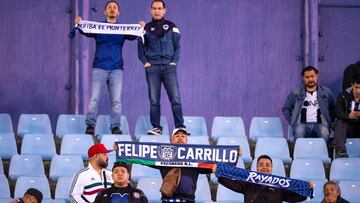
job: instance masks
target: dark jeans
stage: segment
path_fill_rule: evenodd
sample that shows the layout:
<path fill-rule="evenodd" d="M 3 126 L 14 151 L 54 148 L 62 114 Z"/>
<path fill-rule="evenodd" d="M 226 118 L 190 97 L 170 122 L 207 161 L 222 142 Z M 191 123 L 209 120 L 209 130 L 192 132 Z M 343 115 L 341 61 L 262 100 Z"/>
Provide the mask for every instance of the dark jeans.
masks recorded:
<path fill-rule="evenodd" d="M 346 138 L 360 138 L 360 122 L 358 121 L 348 120 L 350 121 L 337 120 L 335 124 L 334 136 L 333 143 L 335 145 L 335 149 L 341 151 L 346 151 L 345 142 L 346 144 Z"/>
<path fill-rule="evenodd" d="M 176 65 L 152 65 L 151 67 L 145 68 L 146 74 L 146 78 L 148 86 L 148 91 L 150 103 L 150 122 L 154 128 L 158 128 L 162 130 L 162 126 L 160 124 L 160 120 L 161 110 L 160 106 L 161 90 L 161 84 L 162 82 L 168 95 L 169 100 L 171 104 L 172 111 L 176 128 L 185 127 L 183 123 L 184 123 L 180 98 L 179 88 L 177 78 Z"/>

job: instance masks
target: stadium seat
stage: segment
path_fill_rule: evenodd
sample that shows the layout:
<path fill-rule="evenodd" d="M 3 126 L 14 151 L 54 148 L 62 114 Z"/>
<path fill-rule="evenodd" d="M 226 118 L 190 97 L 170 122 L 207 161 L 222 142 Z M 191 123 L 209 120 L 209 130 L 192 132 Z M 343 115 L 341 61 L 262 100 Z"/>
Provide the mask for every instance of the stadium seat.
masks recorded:
<path fill-rule="evenodd" d="M 60 154 L 63 155 L 81 155 L 83 159 L 84 160 L 88 160 L 88 154 L 87 154 L 89 147 L 93 145 L 94 143 L 92 136 L 87 134 L 66 134 L 63 138 L 61 143 Z"/>
<path fill-rule="evenodd" d="M 0 134 L 5 133 L 14 133 L 13 128 L 12 121 L 10 115 L 6 113 L 0 113 Z"/>
<path fill-rule="evenodd" d="M 360 181 L 341 181 L 340 180 L 339 185 L 341 192 L 341 196 L 345 199 L 352 203 L 360 203 Z"/>
<path fill-rule="evenodd" d="M 197 182 L 197 187 L 195 193 L 195 200 L 196 202 L 211 201 L 211 193 L 209 184 L 207 179 L 205 178 L 199 178 Z"/>
<path fill-rule="evenodd" d="M 17 151 L 17 147 L 15 138 L 14 133 L 0 133 L 0 157 L 2 157 L 4 159 L 9 159 L 14 155 L 18 154 Z"/>
<path fill-rule="evenodd" d="M 211 138 L 215 141 L 217 142 L 220 137 L 228 137 L 226 136 L 235 137 L 239 137 L 243 136 L 244 137 L 246 136 L 245 131 L 244 123 L 242 118 L 240 117 L 227 117 L 216 116 L 213 120 L 211 131 Z"/>
<path fill-rule="evenodd" d="M 305 180 L 326 180 L 324 166 L 323 167 L 323 162 L 319 159 L 296 159 L 292 161 L 290 173 L 290 178 Z"/>
<path fill-rule="evenodd" d="M 157 136 L 151 135 L 144 135 L 140 137 L 139 142 L 143 142 L 160 143 L 170 143 L 170 140 L 168 135 L 155 135 Z"/>
<path fill-rule="evenodd" d="M 346 142 L 346 146 L 347 152 L 350 158 L 354 158 L 356 157 L 360 158 L 360 138 L 348 138 Z"/>
<path fill-rule="evenodd" d="M 45 176 L 41 177 L 26 177 L 22 176 L 18 178 L 16 182 L 14 196 L 16 198 L 22 197 L 27 190 L 29 188 L 33 188 L 37 189 L 42 192 L 43 196 L 43 198 L 47 198 L 49 199 L 51 198 L 50 191 L 49 183 L 46 177 Z"/>
<path fill-rule="evenodd" d="M 54 155 L 51 161 L 50 167 L 50 171 L 49 176 L 51 180 L 56 181 L 57 181 L 60 176 L 66 176 L 71 177 L 79 170 L 83 168 L 84 168 L 83 160 L 81 156 L 79 155 Z"/>
<path fill-rule="evenodd" d="M 140 178 L 161 178 L 161 175 L 159 170 L 146 166 L 138 164 L 132 164 L 131 174 L 131 178 L 134 182 L 138 182 Z"/>
<path fill-rule="evenodd" d="M 206 122 L 204 117 L 198 116 L 184 116 L 184 125 L 185 125 L 187 130 L 191 133 L 191 136 L 208 136 Z"/>
<path fill-rule="evenodd" d="M 150 117 L 148 116 L 139 116 L 136 122 L 135 129 L 135 136 L 138 141 L 140 137 L 147 134 L 146 132 L 151 129 L 153 128 L 153 127 L 150 122 Z M 162 133 L 164 135 L 169 135 L 169 129 L 167 120 L 165 116 L 161 116 L 160 119 L 160 124 L 163 128 Z"/>
<path fill-rule="evenodd" d="M 2 159 L 0 156 L 0 176 L 4 174 L 4 169 Z"/>
<path fill-rule="evenodd" d="M 209 145 L 209 141 L 208 136 L 189 136 L 188 139 L 188 144 L 199 145 Z"/>
<path fill-rule="evenodd" d="M 21 137 L 21 138 L 26 134 L 52 134 L 51 125 L 49 117 L 47 114 L 21 114 L 20 118 L 19 119 L 17 131 L 17 135 Z"/>
<path fill-rule="evenodd" d="M 21 147 L 21 154 L 37 154 L 42 156 L 43 160 L 51 160 L 52 158 L 56 153 L 56 151 L 54 139 L 52 134 L 25 134 L 23 138 L 22 144 Z"/>
<path fill-rule="evenodd" d="M 106 168 L 110 170 L 112 170 L 113 165 L 114 165 L 115 160 L 116 162 L 116 155 L 114 154 L 110 154 L 109 152 L 108 156 L 109 160 L 108 162 L 108 166 Z"/>
<path fill-rule="evenodd" d="M 236 192 L 233 191 L 220 184 L 219 184 L 217 189 L 216 202 L 227 203 L 243 203 L 244 201 L 244 195 L 240 193 Z"/>
<path fill-rule="evenodd" d="M 48 199 L 44 199 L 43 198 L 42 203 L 71 203 L 69 202 L 64 201 L 66 200 L 60 199 L 50 199 L 46 198 Z"/>
<path fill-rule="evenodd" d="M 325 164 L 329 164 L 331 160 L 330 159 L 328 153 L 327 146 L 325 140 L 322 138 L 297 138 L 295 142 L 294 153 L 294 159 L 321 159 Z"/>
<path fill-rule="evenodd" d="M 55 192 L 55 199 L 62 199 L 66 201 L 66 202 L 70 202 L 69 196 L 69 192 L 72 181 L 72 177 L 59 177 L 59 179 L 57 180 Z"/>
<path fill-rule="evenodd" d="M 277 158 L 272 158 L 272 164 L 273 168 L 272 170 L 272 174 L 285 177 L 286 176 L 285 169 L 284 165 L 282 160 Z M 254 159 L 252 163 L 251 168 L 252 171 L 256 171 L 257 165 L 257 159 Z"/>
<path fill-rule="evenodd" d="M 98 139 L 101 139 L 102 135 L 107 134 L 113 134 L 111 133 L 110 124 L 110 115 L 99 115 L 97 118 L 97 120 L 95 128 L 95 134 Z M 129 127 L 127 119 L 124 115 L 122 115 L 120 121 L 121 129 L 123 133 L 123 135 L 130 135 Z"/>
<path fill-rule="evenodd" d="M 246 163 L 251 163 L 252 159 L 250 152 L 250 149 L 247 137 L 220 137 L 218 140 L 217 145 L 239 145 L 242 151 L 242 155 L 239 157 Z"/>
<path fill-rule="evenodd" d="M 14 200 L 15 199 L 9 198 L 11 197 L 7 198 L 1 198 L 0 196 L 0 202 L 4 203 L 8 203 Z"/>
<path fill-rule="evenodd" d="M 11 159 L 9 169 L 9 177 L 11 180 L 15 180 L 20 176 L 45 176 L 44 169 L 44 167 L 42 159 L 40 155 L 14 155 Z"/>
<path fill-rule="evenodd" d="M 286 139 L 282 137 L 276 137 L 278 138 L 272 137 L 259 137 L 257 141 L 255 148 L 255 159 L 260 156 L 263 155 L 267 155 L 273 158 L 277 158 L 282 159 L 282 161 L 286 164 L 290 164 L 291 160 L 289 152 L 289 148 Z"/>
<path fill-rule="evenodd" d="M 10 198 L 10 189 L 8 180 L 4 174 L 0 174 L 0 186 L 1 184 L 0 191 L 0 198 Z"/>
<path fill-rule="evenodd" d="M 330 180 L 337 181 L 347 180 L 360 181 L 360 174 L 358 170 L 360 169 L 360 158 L 339 158 L 332 161 L 330 171 Z"/>
<path fill-rule="evenodd" d="M 161 201 L 161 194 L 159 191 L 160 188 L 162 184 L 162 179 L 160 178 L 140 178 L 138 182 L 137 188 L 141 189 L 145 194 L 149 202 L 154 203 L 160 203 Z"/>
<path fill-rule="evenodd" d="M 315 185 L 315 189 L 314 187 L 313 192 L 314 198 L 309 200 L 302 201 L 303 203 L 307 202 L 316 203 L 321 203 L 321 200 L 322 202 L 324 196 L 323 191 L 323 186 L 327 181 L 326 179 L 322 180 L 318 179 L 316 180 L 309 180 L 309 182 L 311 182 Z"/>
<path fill-rule="evenodd" d="M 86 126 L 85 121 L 85 115 L 64 114 L 60 114 L 57 121 L 56 130 L 56 136 L 61 139 L 66 134 L 85 134 L 85 130 Z"/>
<path fill-rule="evenodd" d="M 253 117 L 251 121 L 249 133 L 249 137 L 252 141 L 256 142 L 259 137 L 279 137 L 284 138 L 282 126 L 280 119 L 281 118 L 275 117 Z"/>
<path fill-rule="evenodd" d="M 102 134 L 101 140 L 100 142 L 108 149 L 112 149 L 113 147 L 114 142 L 123 141 L 132 141 L 132 140 L 130 135 L 124 135 L 126 134 L 121 135 L 109 134 L 104 134 L 103 136 Z M 115 154 L 115 152 L 111 152 L 108 154 Z"/>
<path fill-rule="evenodd" d="M 238 159 L 236 166 L 237 168 L 241 168 L 245 169 L 245 165 L 243 160 L 242 159 Z M 214 173 L 213 173 L 211 174 L 210 175 L 210 181 L 214 184 L 218 184 L 218 180 Z"/>

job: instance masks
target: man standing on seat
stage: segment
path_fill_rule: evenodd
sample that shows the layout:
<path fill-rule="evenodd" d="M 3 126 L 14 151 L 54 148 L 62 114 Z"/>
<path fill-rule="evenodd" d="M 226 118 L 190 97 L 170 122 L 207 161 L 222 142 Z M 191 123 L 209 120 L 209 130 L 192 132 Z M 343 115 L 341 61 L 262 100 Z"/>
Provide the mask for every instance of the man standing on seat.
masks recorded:
<path fill-rule="evenodd" d="M 86 118 L 86 134 L 94 135 L 94 130 L 96 123 L 99 102 L 104 86 L 107 85 L 109 93 L 112 108 L 110 117 L 111 129 L 112 134 L 123 134 L 120 128 L 121 110 L 121 97 L 123 78 L 123 63 L 122 50 L 125 40 L 133 40 L 137 38 L 135 36 L 115 34 L 92 34 L 84 33 L 80 30 L 83 35 L 94 38 L 96 42 L 96 50 L 93 63 L 91 86 L 91 97 Z M 106 18 L 106 23 L 118 23 L 117 18 L 119 15 L 119 4 L 115 1 L 111 0 L 106 3 L 104 14 Z M 75 17 L 75 24 L 79 24 L 81 17 Z"/>
<path fill-rule="evenodd" d="M 333 140 L 335 147 L 335 158 L 347 158 L 348 156 L 345 144 L 347 138 L 360 138 L 360 73 L 353 76 L 351 84 L 353 85 L 338 95 L 336 103 L 336 114 L 337 120 L 335 124 L 334 135 L 334 140 Z"/>
<path fill-rule="evenodd" d="M 150 120 L 153 128 L 146 133 L 155 135 L 162 134 L 162 127 L 160 124 L 160 115 L 161 117 L 160 102 L 161 84 L 162 82 L 168 95 L 171 105 L 175 124 L 175 128 L 185 128 L 178 84 L 176 71 L 178 62 L 180 55 L 180 34 L 179 30 L 174 23 L 164 19 L 166 8 L 163 0 L 153 0 L 151 4 L 151 9 L 152 21 L 145 25 L 145 30 L 146 32 L 144 36 L 145 40 L 144 42 L 140 41 L 138 43 L 138 52 L 139 58 L 144 65 L 148 87 L 148 91 L 150 103 Z"/>
<path fill-rule="evenodd" d="M 106 168 L 108 165 L 108 158 L 107 154 L 113 150 L 109 150 L 102 144 L 95 144 L 88 149 L 89 165 L 86 167 L 78 171 L 73 177 L 69 193 L 69 198 L 72 203 L 83 203 L 94 202 L 97 193 L 101 191 L 106 188 L 110 188 L 113 181 L 112 176 L 112 172 Z"/>
<path fill-rule="evenodd" d="M 283 106 L 282 111 L 287 121 L 292 127 L 295 138 L 310 137 L 319 137 L 324 138 L 327 142 L 329 134 L 330 126 L 333 120 L 333 112 L 335 104 L 333 95 L 330 90 L 326 87 L 317 83 L 318 81 L 318 70 L 312 66 L 308 66 L 303 69 L 301 74 L 304 84 L 289 94 Z"/>

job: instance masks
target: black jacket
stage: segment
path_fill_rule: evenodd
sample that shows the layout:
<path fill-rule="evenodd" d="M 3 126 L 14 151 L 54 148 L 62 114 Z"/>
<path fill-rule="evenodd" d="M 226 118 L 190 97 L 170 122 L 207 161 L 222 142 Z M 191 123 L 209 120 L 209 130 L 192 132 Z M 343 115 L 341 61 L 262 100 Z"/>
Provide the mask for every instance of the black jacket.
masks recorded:
<path fill-rule="evenodd" d="M 121 189 L 122 188 L 115 187 L 113 183 L 112 186 L 109 188 L 105 189 L 98 193 L 94 202 L 95 203 L 111 203 L 111 194 L 118 193 Z M 127 189 L 129 192 L 129 203 L 148 203 L 147 197 L 145 195 L 140 189 L 137 189 L 133 187 L 130 185 L 129 184 Z"/>
<path fill-rule="evenodd" d="M 244 195 L 244 202 L 247 203 L 282 203 L 282 201 L 291 202 L 298 202 L 306 200 L 307 197 L 298 194 L 287 190 L 283 190 L 273 187 L 255 184 L 237 180 L 234 180 L 222 177 L 219 177 L 218 182 L 228 188 L 236 192 L 243 193 Z"/>
<path fill-rule="evenodd" d="M 340 94 L 338 96 L 336 102 L 335 108 L 335 112 L 337 119 L 343 120 L 346 121 L 351 120 L 349 119 L 350 107 L 351 103 L 354 98 L 353 97 L 352 89 L 351 87 L 347 89 Z"/>

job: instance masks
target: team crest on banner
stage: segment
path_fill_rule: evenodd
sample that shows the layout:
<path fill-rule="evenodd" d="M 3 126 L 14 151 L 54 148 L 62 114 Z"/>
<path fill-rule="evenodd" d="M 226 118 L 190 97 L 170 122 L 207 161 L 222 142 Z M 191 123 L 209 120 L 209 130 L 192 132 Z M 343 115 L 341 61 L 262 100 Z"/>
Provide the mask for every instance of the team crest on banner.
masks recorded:
<path fill-rule="evenodd" d="M 172 145 L 161 145 L 158 152 L 160 156 L 160 159 L 165 160 L 173 160 L 175 158 L 176 154 L 176 147 Z"/>

